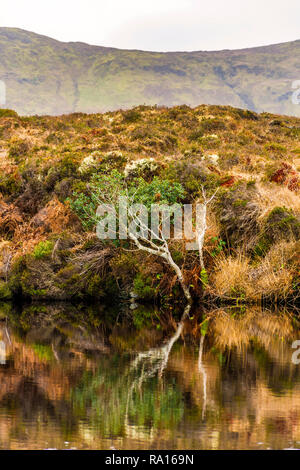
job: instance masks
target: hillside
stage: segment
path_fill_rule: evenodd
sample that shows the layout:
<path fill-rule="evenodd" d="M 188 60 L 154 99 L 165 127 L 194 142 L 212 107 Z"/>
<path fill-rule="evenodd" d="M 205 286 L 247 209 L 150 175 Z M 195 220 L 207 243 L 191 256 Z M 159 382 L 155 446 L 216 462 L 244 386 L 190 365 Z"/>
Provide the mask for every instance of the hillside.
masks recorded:
<path fill-rule="evenodd" d="M 292 103 L 292 82 L 299 78 L 300 41 L 244 50 L 211 52 L 179 52 L 161 53 L 121 50 L 88 45 L 81 43 L 64 43 L 20 29 L 0 28 L 0 79 L 6 83 L 7 93 L 7 107 L 15 110 L 21 115 L 44 114 L 56 115 L 74 112 L 92 113 L 131 107 L 139 104 L 172 106 L 180 104 L 187 104 L 193 107 L 203 103 L 235 106 L 260 112 L 265 111 L 281 114 L 300 116 L 300 106 Z"/>
<path fill-rule="evenodd" d="M 27 299 L 126 298 L 133 289 L 141 300 L 159 300 L 165 303 L 182 299 L 182 293 L 174 275 L 162 260 L 130 248 L 128 243 L 104 243 L 95 236 L 94 228 L 83 224 L 81 196 L 88 197 L 92 182 L 98 177 L 113 181 L 117 170 L 118 177 L 137 188 L 142 187 L 141 197 L 149 196 L 153 189 L 155 200 L 175 187 L 179 202 L 191 203 L 202 198 L 201 186 L 209 195 L 218 191 L 208 213 L 208 227 L 204 245 L 205 277 L 193 252 L 186 252 L 181 242 L 172 242 L 171 251 L 191 286 L 193 296 L 211 299 L 292 301 L 299 300 L 300 206 L 299 192 L 300 148 L 300 118 L 265 114 L 229 107 L 203 105 L 193 109 L 186 106 L 163 108 L 141 106 L 131 110 L 90 115 L 78 113 L 59 117 L 20 117 L 12 111 L 0 110 L 0 298 L 22 297 Z"/>

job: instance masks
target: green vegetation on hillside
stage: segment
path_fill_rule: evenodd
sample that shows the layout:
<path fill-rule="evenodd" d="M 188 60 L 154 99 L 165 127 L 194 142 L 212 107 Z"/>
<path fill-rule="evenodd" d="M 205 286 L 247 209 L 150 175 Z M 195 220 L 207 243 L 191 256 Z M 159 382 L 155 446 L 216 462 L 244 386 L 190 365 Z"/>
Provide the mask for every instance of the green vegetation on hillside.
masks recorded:
<path fill-rule="evenodd" d="M 93 46 L 81 43 L 64 43 L 26 31 L 10 28 L 0 28 L 0 79 L 5 82 L 7 90 L 7 106 L 23 115 L 40 114 L 55 115 L 80 111 L 89 113 L 128 108 L 141 104 L 171 106 L 185 104 L 196 106 L 202 103 L 228 105 L 254 110 L 258 112 L 266 111 L 281 114 L 300 116 L 300 107 L 292 103 L 292 83 L 299 78 L 298 60 L 300 53 L 300 41 L 264 47 L 233 51 L 205 52 L 176 52 L 164 53 L 122 50 Z"/>

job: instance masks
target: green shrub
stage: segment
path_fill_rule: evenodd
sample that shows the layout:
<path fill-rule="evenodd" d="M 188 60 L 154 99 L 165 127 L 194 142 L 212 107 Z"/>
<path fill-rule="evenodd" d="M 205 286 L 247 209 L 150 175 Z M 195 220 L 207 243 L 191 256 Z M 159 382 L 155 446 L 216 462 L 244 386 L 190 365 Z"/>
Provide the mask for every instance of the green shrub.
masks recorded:
<path fill-rule="evenodd" d="M 201 122 L 201 128 L 204 134 L 205 133 L 210 132 L 218 130 L 225 130 L 226 128 L 225 122 L 220 119 L 216 118 L 211 118 L 213 119 L 206 119 L 202 121 Z"/>
<path fill-rule="evenodd" d="M 275 207 L 268 215 L 265 220 L 264 225 L 257 244 L 253 252 L 259 256 L 264 256 L 273 244 L 283 239 L 287 240 L 292 239 L 299 240 L 300 236 L 300 221 L 293 215 L 292 211 L 284 207 Z"/>
<path fill-rule="evenodd" d="M 148 300 L 152 300 L 155 298 L 156 294 L 156 290 L 152 285 L 152 280 L 150 276 L 146 277 L 139 273 L 134 280 L 134 289 L 135 293 L 139 296 L 140 299 L 148 301 Z"/>
<path fill-rule="evenodd" d="M 123 121 L 127 123 L 133 123 L 138 121 L 141 117 L 141 113 L 139 112 L 135 109 L 131 109 L 123 112 Z"/>
<path fill-rule="evenodd" d="M 264 148 L 268 151 L 273 151 L 282 153 L 287 151 L 286 147 L 280 144 L 275 142 L 271 142 L 271 143 L 266 144 Z"/>
<path fill-rule="evenodd" d="M 5 118 L 9 117 L 18 118 L 18 114 L 14 111 L 9 109 L 0 109 L 0 118 L 5 117 Z"/>
<path fill-rule="evenodd" d="M 259 118 L 259 116 L 255 113 L 249 110 L 247 110 L 238 108 L 233 110 L 233 115 L 242 119 L 252 120 L 257 121 Z"/>
<path fill-rule="evenodd" d="M 19 162 L 21 157 L 26 157 L 30 149 L 30 145 L 29 142 L 23 139 L 14 138 L 11 141 L 8 154 L 10 158 L 14 159 L 17 163 Z"/>

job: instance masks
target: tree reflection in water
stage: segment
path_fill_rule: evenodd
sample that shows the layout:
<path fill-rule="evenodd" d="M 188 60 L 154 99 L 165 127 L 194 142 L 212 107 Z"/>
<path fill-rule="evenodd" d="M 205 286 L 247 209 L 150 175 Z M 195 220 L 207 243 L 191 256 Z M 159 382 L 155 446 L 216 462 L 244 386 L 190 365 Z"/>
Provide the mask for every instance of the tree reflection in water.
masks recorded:
<path fill-rule="evenodd" d="M 66 440 L 75 448 L 108 448 L 112 445 L 117 448 L 225 448 L 296 447 L 300 441 L 300 371 L 291 361 L 291 343 L 297 337 L 298 327 L 295 317 L 287 313 L 269 312 L 253 308 L 244 313 L 221 309 L 208 313 L 207 329 L 199 328 L 199 323 L 187 320 L 189 312 L 185 313 L 172 334 L 169 327 L 158 329 L 156 324 L 139 325 L 138 329 L 127 323 L 117 325 L 110 311 L 108 321 L 102 322 L 103 312 L 89 310 L 84 312 L 60 305 L 50 307 L 44 306 L 25 309 L 17 314 L 10 306 L 3 307 L 0 328 L 1 359 L 0 370 L 0 448 L 64 448 Z M 148 320 L 156 316 L 144 315 Z"/>

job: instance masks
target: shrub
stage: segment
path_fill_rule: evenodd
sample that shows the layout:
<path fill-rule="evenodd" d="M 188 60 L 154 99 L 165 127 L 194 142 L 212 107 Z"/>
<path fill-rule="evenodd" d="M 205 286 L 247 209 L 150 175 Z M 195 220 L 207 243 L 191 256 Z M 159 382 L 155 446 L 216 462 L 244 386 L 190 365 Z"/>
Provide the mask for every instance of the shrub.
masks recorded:
<path fill-rule="evenodd" d="M 7 283 L 2 280 L 0 280 L 0 300 L 10 300 L 12 297 L 12 293 Z"/>
<path fill-rule="evenodd" d="M 140 299 L 148 301 L 154 299 L 156 295 L 156 290 L 152 285 L 152 280 L 150 276 L 146 277 L 139 273 L 134 280 L 134 290 Z"/>
<path fill-rule="evenodd" d="M 141 119 L 141 113 L 139 112 L 135 109 L 132 109 L 130 110 L 125 111 L 121 114 L 123 114 L 123 121 L 126 123 L 134 123 Z"/>
<path fill-rule="evenodd" d="M 266 254 L 274 243 L 277 243 L 281 240 L 288 240 L 293 239 L 298 240 L 300 236 L 300 221 L 293 215 L 292 211 L 284 207 L 275 207 L 268 215 L 265 220 L 263 226 L 259 239 L 254 251 L 257 255 L 262 256 Z"/>
<path fill-rule="evenodd" d="M 225 122 L 220 119 L 216 118 L 211 118 L 213 119 L 206 119 L 202 121 L 201 122 L 201 128 L 204 134 L 205 133 L 210 132 L 218 130 L 225 130 L 226 128 Z"/>
<path fill-rule="evenodd" d="M 25 157 L 28 153 L 30 149 L 30 145 L 28 141 L 23 139 L 22 139 L 15 138 L 11 140 L 8 156 L 13 159 L 17 162 L 19 162 L 21 157 Z"/>
<path fill-rule="evenodd" d="M 259 224 L 258 220 L 261 212 L 260 207 L 254 202 L 252 202 L 254 188 L 252 187 L 248 188 L 246 183 L 242 183 L 232 187 L 231 191 L 227 191 L 225 190 L 220 194 L 218 204 L 218 214 L 221 227 L 221 238 L 229 242 L 229 248 L 234 248 L 243 246 L 249 251 L 253 246 L 259 233 Z"/>
<path fill-rule="evenodd" d="M 240 117 L 238 118 L 244 119 L 256 121 L 259 119 L 259 116 L 255 113 L 249 110 L 237 108 L 238 109 L 234 109 L 233 114 L 236 117 Z"/>
<path fill-rule="evenodd" d="M 265 145 L 265 149 L 268 151 L 272 151 L 279 152 L 279 153 L 286 152 L 286 147 L 278 143 L 274 142 Z"/>
<path fill-rule="evenodd" d="M 18 115 L 15 111 L 8 109 L 0 109 L 0 118 L 6 117 L 4 118 L 10 117 L 17 118 L 18 116 Z"/>

